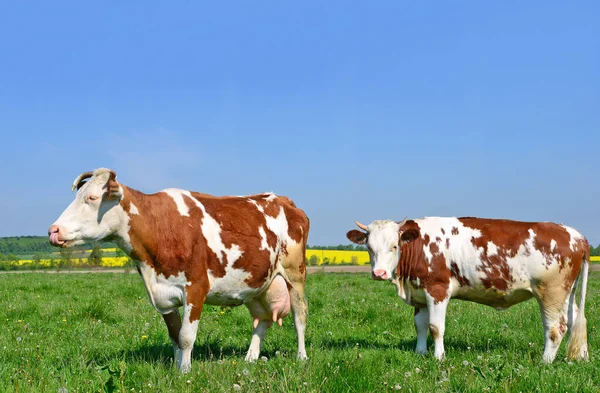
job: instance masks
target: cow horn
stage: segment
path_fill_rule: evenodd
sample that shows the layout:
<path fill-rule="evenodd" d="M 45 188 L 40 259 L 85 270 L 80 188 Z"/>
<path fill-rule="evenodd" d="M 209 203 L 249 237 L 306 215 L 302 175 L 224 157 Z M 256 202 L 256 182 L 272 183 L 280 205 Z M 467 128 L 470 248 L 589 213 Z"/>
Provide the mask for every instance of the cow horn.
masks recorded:
<path fill-rule="evenodd" d="M 357 221 L 355 221 L 356 225 L 361 229 L 365 231 L 368 231 L 368 229 L 366 225 L 362 224 Z"/>
<path fill-rule="evenodd" d="M 407 217 L 405 217 L 401 222 L 397 222 L 397 223 L 399 226 L 400 227 L 404 226 L 405 225 L 407 221 Z"/>
<path fill-rule="evenodd" d="M 79 185 L 82 181 L 89 178 L 93 176 L 93 172 L 89 171 L 81 174 L 75 179 L 72 185 L 72 191 L 74 191 Z"/>

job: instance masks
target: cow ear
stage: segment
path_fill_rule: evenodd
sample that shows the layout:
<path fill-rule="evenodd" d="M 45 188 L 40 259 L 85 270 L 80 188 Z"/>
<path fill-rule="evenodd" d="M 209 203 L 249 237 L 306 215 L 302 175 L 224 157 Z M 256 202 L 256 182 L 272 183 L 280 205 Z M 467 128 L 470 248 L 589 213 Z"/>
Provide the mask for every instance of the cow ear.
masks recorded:
<path fill-rule="evenodd" d="M 113 200 L 120 200 L 122 197 L 121 188 L 119 184 L 116 180 L 116 174 L 115 172 L 111 170 L 110 173 L 108 181 L 106 186 L 107 190 L 107 195 L 108 199 Z"/>
<path fill-rule="evenodd" d="M 403 243 L 408 243 L 416 239 L 420 236 L 420 232 L 416 229 L 412 228 L 407 230 L 400 233 L 400 242 Z"/>
<path fill-rule="evenodd" d="M 363 232 L 358 230 L 350 230 L 346 235 L 348 239 L 352 242 L 356 244 L 365 244 L 366 242 L 367 237 L 366 233 Z"/>

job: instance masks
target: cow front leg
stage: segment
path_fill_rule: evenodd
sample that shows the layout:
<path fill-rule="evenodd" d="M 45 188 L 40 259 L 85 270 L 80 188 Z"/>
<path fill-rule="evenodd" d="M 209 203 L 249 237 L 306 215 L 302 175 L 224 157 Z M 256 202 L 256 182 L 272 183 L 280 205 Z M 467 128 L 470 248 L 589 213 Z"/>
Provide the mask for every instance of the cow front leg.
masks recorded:
<path fill-rule="evenodd" d="M 180 371 L 185 374 L 191 370 L 191 357 L 194 343 L 196 338 L 200 316 L 201 316 L 202 308 L 208 292 L 208 285 L 207 280 L 192 284 L 186 287 L 186 293 L 185 306 L 182 321 L 182 325 L 179 334 L 179 345 L 181 352 L 181 361 L 179 365 Z"/>
<path fill-rule="evenodd" d="M 168 330 L 170 338 L 173 344 L 174 354 L 174 363 L 180 368 L 182 352 L 179 345 L 179 336 L 182 324 L 181 323 L 181 319 L 178 309 L 170 313 L 162 315 Z"/>
<path fill-rule="evenodd" d="M 429 326 L 429 312 L 427 308 L 419 308 L 415 307 L 414 316 L 414 323 L 417 335 L 416 352 L 420 354 L 425 354 L 427 351 L 427 333 Z"/>
<path fill-rule="evenodd" d="M 434 342 L 434 355 L 436 359 L 443 360 L 445 355 L 444 342 L 443 342 L 445 327 L 445 320 L 447 307 L 449 302 L 448 298 L 438 302 L 430 296 L 427 296 L 427 304 L 429 312 L 429 329 Z"/>

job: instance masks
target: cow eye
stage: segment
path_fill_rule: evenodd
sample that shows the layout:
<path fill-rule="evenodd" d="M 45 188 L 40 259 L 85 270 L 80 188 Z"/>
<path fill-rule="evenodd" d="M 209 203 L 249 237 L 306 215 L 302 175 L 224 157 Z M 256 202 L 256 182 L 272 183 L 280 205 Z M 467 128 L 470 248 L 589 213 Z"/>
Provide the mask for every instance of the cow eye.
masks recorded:
<path fill-rule="evenodd" d="M 94 201 L 98 200 L 100 198 L 97 196 L 93 195 L 89 195 L 87 198 L 88 200 L 93 202 Z"/>
<path fill-rule="evenodd" d="M 398 247 L 399 246 L 395 245 L 392 247 L 392 251 L 395 252 L 397 251 Z"/>

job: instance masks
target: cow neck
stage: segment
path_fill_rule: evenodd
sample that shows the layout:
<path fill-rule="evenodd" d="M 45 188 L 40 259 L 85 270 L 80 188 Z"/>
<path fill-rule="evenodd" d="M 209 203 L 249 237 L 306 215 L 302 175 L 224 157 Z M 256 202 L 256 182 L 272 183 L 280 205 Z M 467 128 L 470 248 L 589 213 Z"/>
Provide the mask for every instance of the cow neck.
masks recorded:
<path fill-rule="evenodd" d="M 418 276 L 418 271 L 424 260 L 422 241 L 421 237 L 409 242 L 401 244 L 401 252 L 396 272 L 397 278 L 403 281 L 410 280 L 415 280 Z"/>
<path fill-rule="evenodd" d="M 156 210 L 151 208 L 151 200 L 153 195 L 145 194 L 139 191 L 121 184 L 123 191 L 123 197 L 121 201 L 121 206 L 129 217 L 129 241 L 131 249 L 129 253 L 130 257 L 139 262 L 144 262 L 154 266 L 154 256 L 152 250 L 156 250 L 156 246 L 158 244 L 158 234 L 149 227 L 148 220 L 156 220 Z"/>

